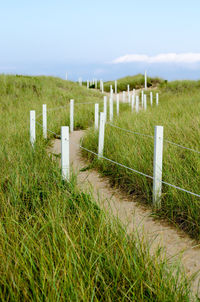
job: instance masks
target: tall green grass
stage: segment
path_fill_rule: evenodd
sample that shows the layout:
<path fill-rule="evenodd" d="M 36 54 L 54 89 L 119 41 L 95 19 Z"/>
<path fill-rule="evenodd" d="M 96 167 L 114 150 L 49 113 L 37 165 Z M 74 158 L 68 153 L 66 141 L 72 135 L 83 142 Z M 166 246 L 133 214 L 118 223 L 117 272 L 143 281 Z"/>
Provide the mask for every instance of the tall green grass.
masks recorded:
<path fill-rule="evenodd" d="M 127 89 L 127 85 L 131 86 L 130 87 L 130 90 L 144 88 L 145 83 L 144 82 L 144 75 L 140 74 L 138 74 L 134 76 L 128 76 L 121 78 L 117 79 L 117 86 L 118 92 L 126 91 Z M 147 77 L 147 86 L 150 87 L 156 87 L 160 85 L 164 85 L 168 82 L 160 78 L 156 77 L 152 78 L 153 77 Z M 114 90 L 115 85 L 115 81 L 106 81 L 108 82 L 104 82 L 104 91 L 106 92 L 110 92 L 110 86 L 111 84 Z M 97 87 L 99 90 L 100 88 L 100 82 L 98 82 Z M 87 86 L 87 82 L 83 82 L 83 86 Z M 88 87 L 91 88 L 95 88 L 95 85 L 92 85 Z"/>
<path fill-rule="evenodd" d="M 147 244 L 138 240 L 136 235 L 128 236 L 118 221 L 112 219 L 99 208 L 91 197 L 77 188 L 75 176 L 70 183 L 62 183 L 58 162 L 46 153 L 53 137 L 51 132 L 47 141 L 43 140 L 41 131 L 37 126 L 37 139 L 34 150 L 29 144 L 29 109 L 36 109 L 37 113 L 41 111 L 42 104 L 46 103 L 49 108 L 66 105 L 62 110 L 48 111 L 48 127 L 55 132 L 59 132 L 60 126 L 68 123 L 67 105 L 70 98 L 80 101 L 97 101 L 102 99 L 101 95 L 79 87 L 76 84 L 53 78 L 38 77 L 0 76 L 0 118 L 1 122 L 0 135 L 0 253 L 0 301 L 191 301 L 188 282 L 180 270 L 176 271 L 160 258 L 159 251 L 152 257 L 149 253 L 149 248 Z M 93 108 L 88 105 L 86 110 L 82 104 L 76 112 L 76 128 L 85 128 L 93 124 Z M 78 115 L 83 118 L 77 119 Z"/>
<path fill-rule="evenodd" d="M 138 114 L 131 112 L 130 106 L 126 105 L 126 112 L 124 106 L 119 118 L 115 117 L 113 122 L 119 127 L 154 136 L 154 126 L 159 125 L 164 126 L 164 139 L 169 140 L 178 144 L 200 151 L 200 130 L 199 126 L 200 122 L 199 112 L 200 108 L 200 86 L 199 82 L 175 82 L 164 85 L 160 92 L 160 102 L 159 107 L 155 106 L 155 97 L 154 100 L 154 106 L 150 107 L 148 95 L 148 108 L 146 112 L 142 111 Z M 109 158 L 127 166 L 152 176 L 153 174 L 153 139 L 151 138 L 125 132 L 106 124 L 104 155 Z M 200 165 L 199 154 L 170 144 L 164 141 L 163 167 L 163 181 L 170 183 L 195 193 L 200 194 L 199 176 L 200 174 Z M 200 238 L 200 199 L 187 193 L 182 192 L 163 184 L 162 197 L 162 207 L 156 214 L 166 217 L 177 224 L 192 236 L 199 240 Z M 93 163 L 99 167 L 103 174 L 109 175 L 113 184 L 118 184 L 129 193 L 139 194 L 146 203 L 152 204 L 152 180 L 113 164 L 103 160 Z M 98 134 L 92 130 L 90 130 L 84 140 L 84 146 L 97 152 Z M 84 154 L 92 159 L 92 155 L 86 154 Z"/>

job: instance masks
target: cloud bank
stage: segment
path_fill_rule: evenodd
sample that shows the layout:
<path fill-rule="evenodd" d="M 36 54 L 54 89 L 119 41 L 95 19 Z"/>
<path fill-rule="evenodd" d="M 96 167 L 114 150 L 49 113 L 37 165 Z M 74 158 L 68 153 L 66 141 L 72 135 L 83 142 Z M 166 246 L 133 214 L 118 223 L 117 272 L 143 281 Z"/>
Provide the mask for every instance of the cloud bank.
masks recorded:
<path fill-rule="evenodd" d="M 199 63 L 200 61 L 200 53 L 183 53 L 179 54 L 175 53 L 166 53 L 164 54 L 160 54 L 153 56 L 144 55 L 136 54 L 129 54 L 117 58 L 112 61 L 113 64 L 126 63 L 133 63 L 131 62 L 138 63 L 138 62 L 145 63 L 171 63 L 190 64 Z"/>

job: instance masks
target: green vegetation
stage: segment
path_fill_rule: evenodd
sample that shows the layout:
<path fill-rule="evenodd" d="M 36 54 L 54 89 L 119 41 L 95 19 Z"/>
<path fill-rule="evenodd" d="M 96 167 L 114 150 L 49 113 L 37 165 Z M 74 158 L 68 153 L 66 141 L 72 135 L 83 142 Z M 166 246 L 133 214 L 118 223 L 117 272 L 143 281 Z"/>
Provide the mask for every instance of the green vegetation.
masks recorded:
<path fill-rule="evenodd" d="M 119 118 L 114 117 L 114 124 L 122 128 L 154 136 L 154 125 L 164 125 L 164 139 L 169 140 L 178 144 L 200 151 L 200 130 L 199 126 L 200 122 L 199 112 L 200 108 L 200 82 L 179 81 L 166 84 L 165 83 L 160 91 L 160 102 L 159 107 L 155 106 L 155 91 L 154 94 L 154 106 L 150 107 L 148 95 L 148 107 L 146 112 L 142 111 L 138 114 L 132 113 L 129 105 L 121 104 L 120 106 L 121 113 Z M 105 143 L 104 156 L 114 160 L 120 163 L 149 175 L 153 175 L 153 139 L 148 137 L 141 136 L 126 132 L 112 127 L 108 123 L 105 133 Z M 200 172 L 200 165 L 199 154 L 164 142 L 163 167 L 163 181 L 170 183 L 199 194 L 200 190 L 199 178 Z M 162 207 L 156 214 L 165 217 L 174 222 L 196 239 L 200 240 L 200 199 L 196 197 L 167 186 L 163 185 Z M 152 204 L 152 180 L 113 164 L 104 160 L 97 161 L 95 157 L 93 164 L 99 168 L 104 175 L 109 175 L 113 184 L 117 184 L 129 193 L 138 194 L 147 203 Z M 98 134 L 91 129 L 84 139 L 84 146 L 97 152 Z M 89 154 L 84 155 L 93 160 L 93 156 Z"/>
<path fill-rule="evenodd" d="M 129 76 L 121 78 L 117 80 L 117 84 L 118 92 L 127 91 L 127 87 L 128 83 L 130 86 L 130 90 L 144 88 L 144 75 L 140 74 L 133 76 Z M 157 77 L 153 78 L 149 77 L 147 79 L 147 86 L 150 87 L 156 87 L 160 85 L 163 85 L 167 83 L 167 81 L 164 81 L 164 80 Z M 110 86 L 111 84 L 114 90 L 115 85 L 115 81 L 106 81 L 108 82 L 104 82 L 104 91 L 106 92 L 110 92 Z M 89 88 L 95 88 L 95 85 L 90 85 Z M 87 82 L 83 82 L 83 86 L 87 86 Z M 98 80 L 98 84 L 97 88 L 100 89 L 100 84 Z"/>
<path fill-rule="evenodd" d="M 102 97 L 99 93 L 86 90 L 73 83 L 54 78 L 9 76 L 1 75 L 0 80 L 0 117 L 1 121 L 0 136 L 0 201 L 0 251 L 1 255 L 0 270 L 0 301 L 191 301 L 188 283 L 179 269 L 177 273 L 160 258 L 159 251 L 153 257 L 149 255 L 149 249 L 148 245 L 138 240 L 136 235 L 129 237 L 118 221 L 112 220 L 96 205 L 90 196 L 77 190 L 75 178 L 68 184 L 61 182 L 59 163 L 47 154 L 47 148 L 51 143 L 52 136 L 51 132 L 47 141 L 42 138 L 41 128 L 37 127 L 37 142 L 33 150 L 29 142 L 29 110 L 36 109 L 38 118 L 43 103 L 47 103 L 47 108 L 51 108 L 63 106 L 60 110 L 48 110 L 48 128 L 60 134 L 60 126 L 68 123 L 69 115 L 68 107 L 69 99 L 73 98 L 78 102 L 101 101 Z M 75 105 L 75 128 L 85 128 L 93 124 L 93 105 Z"/>

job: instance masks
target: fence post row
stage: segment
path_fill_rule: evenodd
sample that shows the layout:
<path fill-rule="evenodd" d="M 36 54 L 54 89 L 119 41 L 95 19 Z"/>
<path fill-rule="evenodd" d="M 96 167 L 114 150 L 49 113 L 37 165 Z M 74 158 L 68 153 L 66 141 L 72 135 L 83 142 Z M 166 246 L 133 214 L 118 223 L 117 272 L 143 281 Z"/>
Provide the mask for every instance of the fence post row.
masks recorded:
<path fill-rule="evenodd" d="M 98 148 L 98 158 L 100 159 L 101 156 L 103 156 L 104 142 L 104 137 L 105 123 L 104 114 L 102 111 L 100 114 L 100 122 L 99 133 Z"/>
<path fill-rule="evenodd" d="M 156 93 L 156 105 L 158 105 L 159 101 L 159 95 L 160 94 Z"/>
<path fill-rule="evenodd" d="M 107 96 L 104 96 L 104 119 L 106 123 L 107 117 Z"/>
<path fill-rule="evenodd" d="M 117 80 L 115 80 L 115 94 L 117 94 Z"/>
<path fill-rule="evenodd" d="M 145 112 L 147 108 L 147 97 L 145 93 L 144 95 L 144 108 Z"/>
<path fill-rule="evenodd" d="M 104 93 L 104 83 L 102 79 L 102 93 Z"/>
<path fill-rule="evenodd" d="M 74 128 L 74 101 L 72 98 L 70 101 L 70 132 L 73 132 Z"/>
<path fill-rule="evenodd" d="M 30 113 L 30 141 L 33 148 L 36 138 L 36 134 L 35 123 L 36 125 L 35 120 L 35 110 L 31 110 Z"/>
<path fill-rule="evenodd" d="M 139 111 L 139 96 L 136 96 L 136 113 L 140 112 Z"/>
<path fill-rule="evenodd" d="M 131 107 L 133 113 L 135 102 L 135 95 L 133 93 L 132 98 L 132 100 Z"/>
<path fill-rule="evenodd" d="M 153 171 L 153 205 L 158 208 L 161 206 L 161 200 L 162 180 L 162 171 L 163 151 L 163 127 L 161 126 L 155 126 L 154 139 L 154 152 Z"/>
<path fill-rule="evenodd" d="M 110 120 L 112 123 L 113 119 L 113 98 L 110 98 L 109 102 L 110 100 L 110 109 L 109 107 L 110 111 L 109 109 Z"/>
<path fill-rule="evenodd" d="M 123 91 L 123 96 L 122 94 L 123 99 L 122 99 L 124 103 L 125 101 L 125 91 Z"/>
<path fill-rule="evenodd" d="M 153 94 L 154 93 L 150 92 L 150 103 L 152 107 L 153 101 Z"/>
<path fill-rule="evenodd" d="M 117 94 L 116 103 L 116 113 L 118 117 L 119 115 L 119 94 Z"/>
<path fill-rule="evenodd" d="M 43 104 L 43 136 L 46 140 L 47 138 L 47 105 L 45 104 Z"/>
<path fill-rule="evenodd" d="M 61 165 L 62 175 L 62 179 L 65 180 L 69 181 L 70 175 L 69 157 L 69 128 L 68 126 L 64 126 L 62 127 L 61 128 Z"/>
<path fill-rule="evenodd" d="M 144 102 L 144 91 L 142 89 L 141 94 L 141 105 L 143 108 Z"/>
<path fill-rule="evenodd" d="M 98 129 L 98 124 L 99 120 L 98 122 L 99 114 L 99 105 L 97 102 L 95 105 L 95 129 Z"/>

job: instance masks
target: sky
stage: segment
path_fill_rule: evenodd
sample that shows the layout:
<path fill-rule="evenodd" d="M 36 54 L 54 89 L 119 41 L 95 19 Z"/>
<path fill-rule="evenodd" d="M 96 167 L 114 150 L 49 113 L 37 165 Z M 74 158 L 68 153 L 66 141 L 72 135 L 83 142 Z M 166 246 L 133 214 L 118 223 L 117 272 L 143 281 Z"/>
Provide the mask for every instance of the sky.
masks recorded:
<path fill-rule="evenodd" d="M 74 0 L 7 0 L 1 2 L 0 17 L 0 73 L 6 73 L 38 75 L 43 74 L 64 77 L 67 71 L 69 79 L 76 80 L 80 77 L 84 79 L 99 78 L 106 80 L 147 71 L 149 75 L 164 77 L 168 79 L 188 78 L 195 79 L 200 78 L 200 41 L 199 37 L 200 21 L 199 15 L 200 11 L 200 0 L 169 0 L 165 1 L 157 0 L 125 0 L 121 1 L 115 0 Z"/>

